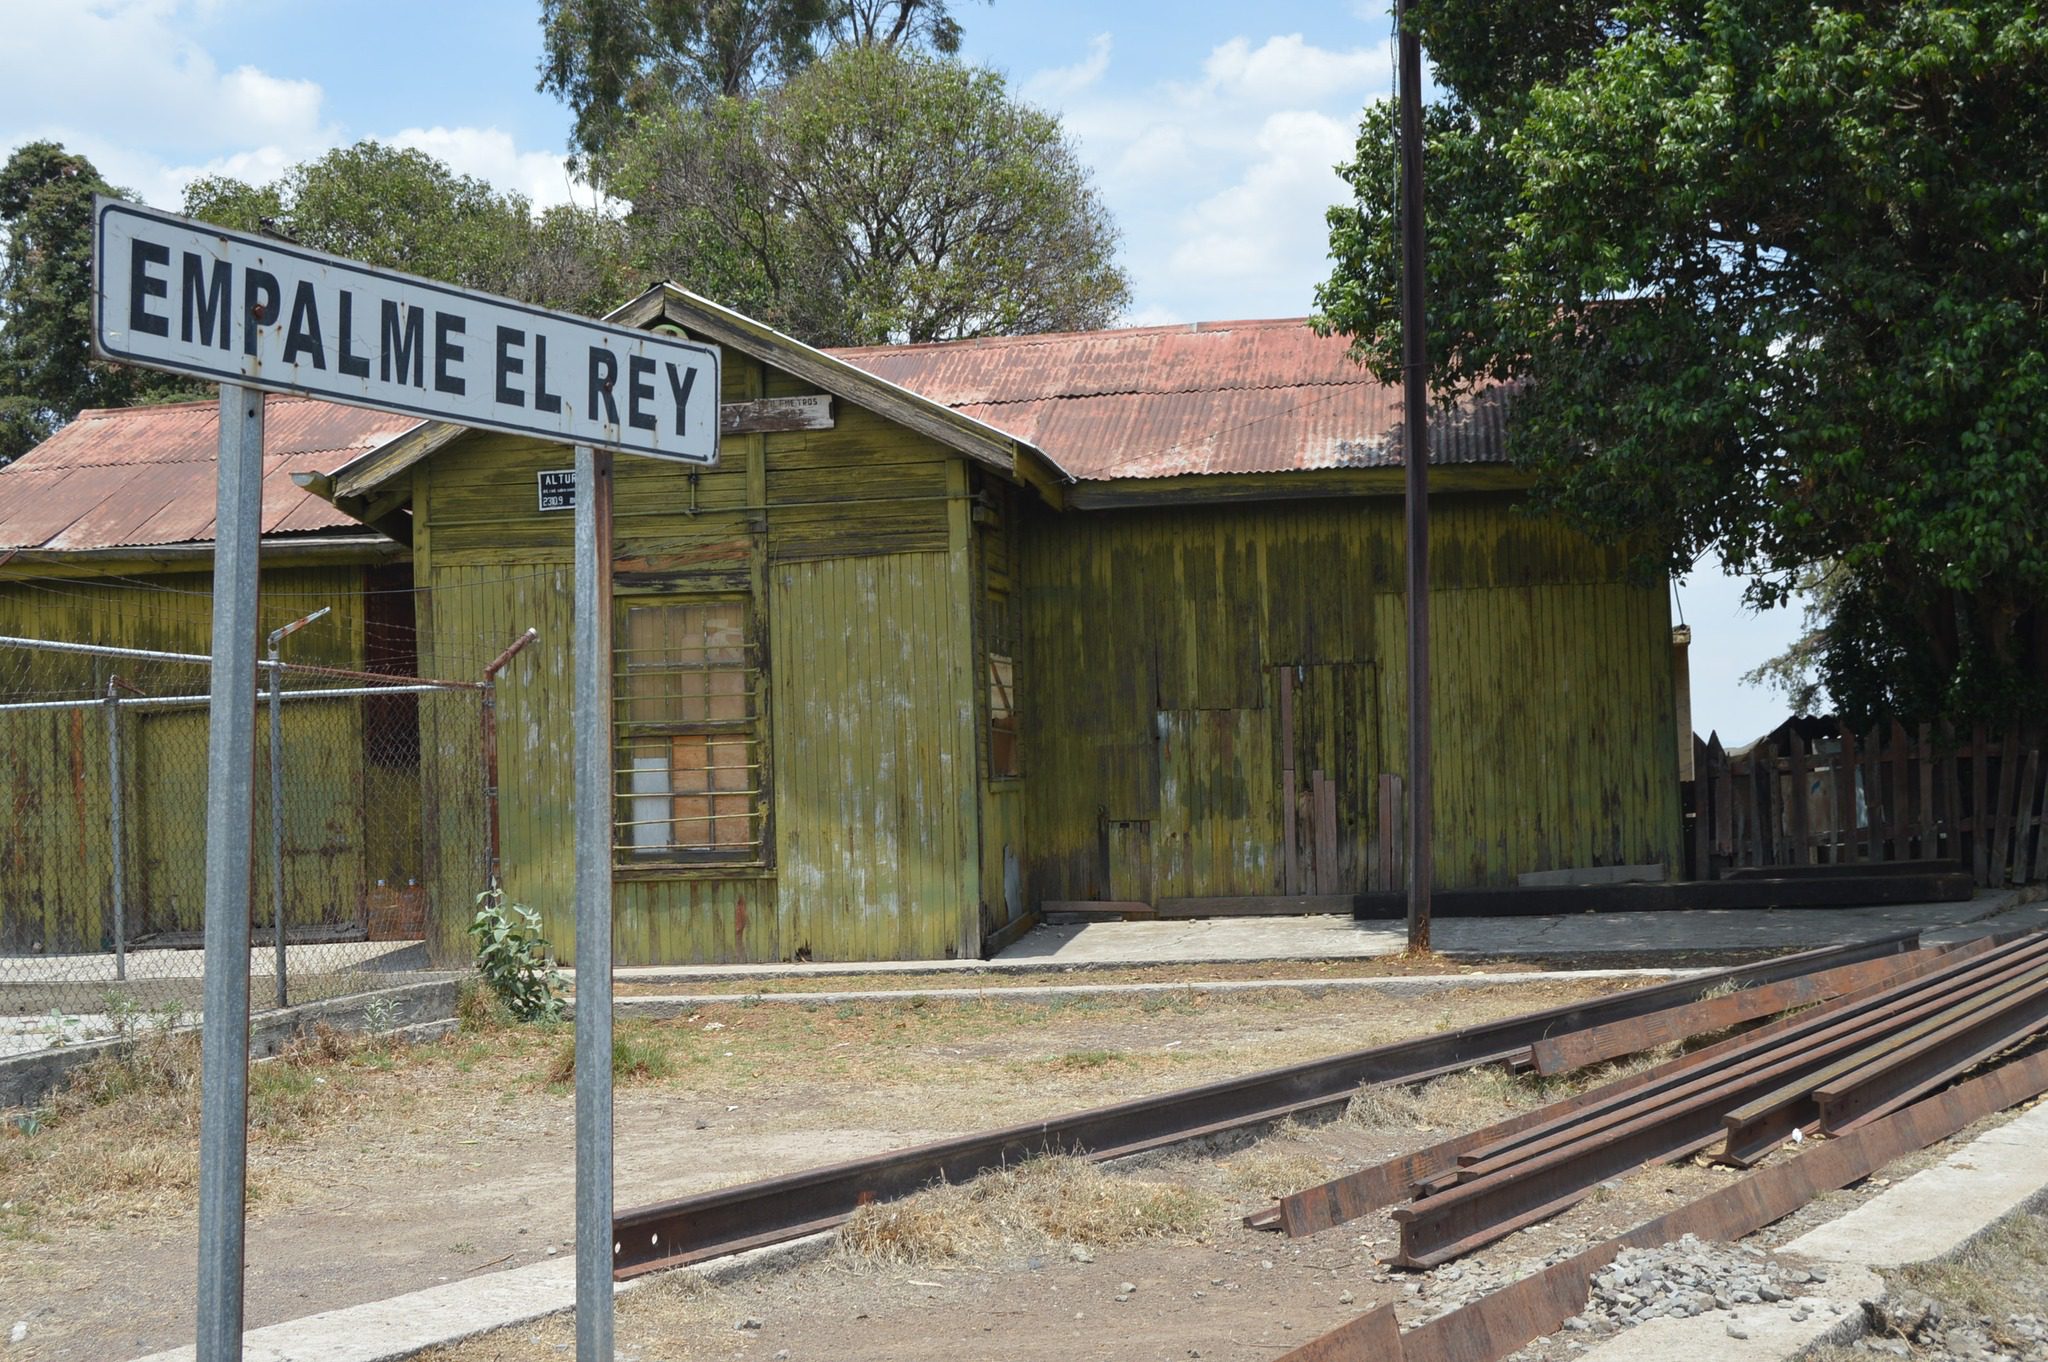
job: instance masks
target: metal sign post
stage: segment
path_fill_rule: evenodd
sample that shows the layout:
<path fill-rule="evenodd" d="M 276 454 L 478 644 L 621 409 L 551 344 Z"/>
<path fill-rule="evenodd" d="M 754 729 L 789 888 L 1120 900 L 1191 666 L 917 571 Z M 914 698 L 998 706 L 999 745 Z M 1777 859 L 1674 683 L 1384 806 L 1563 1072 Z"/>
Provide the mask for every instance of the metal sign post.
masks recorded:
<path fill-rule="evenodd" d="M 92 351 L 101 358 L 222 381 L 208 792 L 198 1362 L 238 1362 L 241 1352 L 253 743 L 248 711 L 255 668 L 264 389 L 574 444 L 577 482 L 575 540 L 577 1334 L 579 1362 L 612 1362 L 612 850 L 610 550 L 612 450 L 696 465 L 717 464 L 722 360 L 716 346 L 541 309 L 101 197 L 95 200 Z M 807 429 L 831 424 L 828 403 L 821 410 L 753 412 Z"/>
<path fill-rule="evenodd" d="M 255 739 L 250 712 L 256 663 L 258 556 L 260 536 L 264 393 L 225 383 L 220 388 L 205 857 L 204 957 L 197 1362 L 240 1362 L 242 1345 L 250 935 L 251 799 Z"/>
<path fill-rule="evenodd" d="M 613 784 L 610 742 L 610 625 L 611 455 L 580 444 L 575 451 L 576 484 L 587 493 L 576 498 L 574 533 L 574 631 L 573 635 L 575 775 L 575 1067 L 576 1201 L 575 1224 L 576 1337 L 578 1362 L 610 1362 L 613 1356 L 613 1242 L 612 891 Z"/>

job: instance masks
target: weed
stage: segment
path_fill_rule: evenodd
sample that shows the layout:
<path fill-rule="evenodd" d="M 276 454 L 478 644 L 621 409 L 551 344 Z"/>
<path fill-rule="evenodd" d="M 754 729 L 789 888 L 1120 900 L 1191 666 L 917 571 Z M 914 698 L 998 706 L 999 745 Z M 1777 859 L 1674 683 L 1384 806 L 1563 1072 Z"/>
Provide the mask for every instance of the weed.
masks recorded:
<path fill-rule="evenodd" d="M 627 1082 L 664 1079 L 672 1076 L 674 1069 L 672 1055 L 668 1046 L 654 1035 L 637 1031 L 615 1035 L 612 1048 L 614 1080 Z M 575 1039 L 569 1038 L 559 1043 L 552 1056 L 543 1081 L 550 1086 L 570 1084 L 575 1077 Z"/>
<path fill-rule="evenodd" d="M 1126 1062 L 1126 1055 L 1116 1052 L 1099 1049 L 1064 1053 L 1047 1061 L 1047 1066 L 1056 1072 L 1069 1073 L 1100 1070 L 1115 1064 Z"/>
<path fill-rule="evenodd" d="M 539 916 L 524 905 L 506 903 L 502 889 L 491 888 L 476 896 L 477 912 L 467 932 L 476 939 L 476 964 L 480 976 L 517 1021 L 559 1021 L 564 1011 L 564 983 L 546 939 L 541 935 Z"/>

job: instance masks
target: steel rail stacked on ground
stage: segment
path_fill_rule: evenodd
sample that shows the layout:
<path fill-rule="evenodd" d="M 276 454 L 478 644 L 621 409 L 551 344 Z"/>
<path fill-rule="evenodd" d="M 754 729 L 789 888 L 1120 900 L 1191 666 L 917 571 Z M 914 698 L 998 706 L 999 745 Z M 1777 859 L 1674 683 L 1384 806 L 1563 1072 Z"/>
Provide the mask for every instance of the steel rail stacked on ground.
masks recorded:
<path fill-rule="evenodd" d="M 1071 1153 L 1102 1161 L 1204 1136 L 1245 1129 L 1343 1104 L 1363 1085 L 1411 1082 L 1484 1063 L 1526 1059 L 1533 1044 L 1553 1036 L 1668 1010 L 1722 989 L 1757 987 L 1844 965 L 1906 956 L 1917 944 L 1917 929 L 1860 942 L 1801 952 L 1408 1041 L 1385 1045 L 1105 1107 L 700 1194 L 622 1212 L 614 1218 L 614 1274 L 622 1279 L 785 1241 L 835 1227 L 863 1204 L 902 1197 L 940 1181 L 965 1181 L 986 1170 L 1040 1154 Z"/>

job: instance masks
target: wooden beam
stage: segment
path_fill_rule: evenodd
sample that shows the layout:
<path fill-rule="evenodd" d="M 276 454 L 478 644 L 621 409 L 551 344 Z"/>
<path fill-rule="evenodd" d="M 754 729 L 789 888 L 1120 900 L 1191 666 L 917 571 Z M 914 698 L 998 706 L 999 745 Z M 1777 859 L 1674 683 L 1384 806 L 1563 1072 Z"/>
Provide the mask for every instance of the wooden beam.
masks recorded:
<path fill-rule="evenodd" d="M 1093 480 L 1077 482 L 1066 490 L 1067 505 L 1080 510 L 1125 509 L 1169 505 L 1280 501 L 1351 496 L 1394 496 L 1403 493 L 1403 469 L 1396 467 Z M 1431 470 L 1431 492 L 1514 493 L 1531 486 L 1529 475 L 1505 464 L 1449 465 Z"/>

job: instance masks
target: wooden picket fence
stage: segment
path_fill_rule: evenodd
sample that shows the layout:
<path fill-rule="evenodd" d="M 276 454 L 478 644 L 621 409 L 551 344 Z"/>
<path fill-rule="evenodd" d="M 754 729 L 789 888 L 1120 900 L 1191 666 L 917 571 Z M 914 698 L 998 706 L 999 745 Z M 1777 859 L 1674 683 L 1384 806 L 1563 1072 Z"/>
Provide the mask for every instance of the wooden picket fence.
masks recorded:
<path fill-rule="evenodd" d="M 1716 735 L 1696 742 L 1688 869 L 1691 879 L 1717 878 L 1731 868 L 1866 864 L 1906 861 L 1953 861 L 1969 869 L 1980 886 L 2019 884 L 2048 877 L 2042 842 L 2044 779 L 2040 730 L 2016 722 L 1995 736 L 1980 726 L 1959 737 L 1950 726 L 1919 725 L 1912 733 L 1896 722 L 1858 737 L 1850 732 L 1807 742 L 1790 726 L 1745 752 L 1730 757 Z"/>

